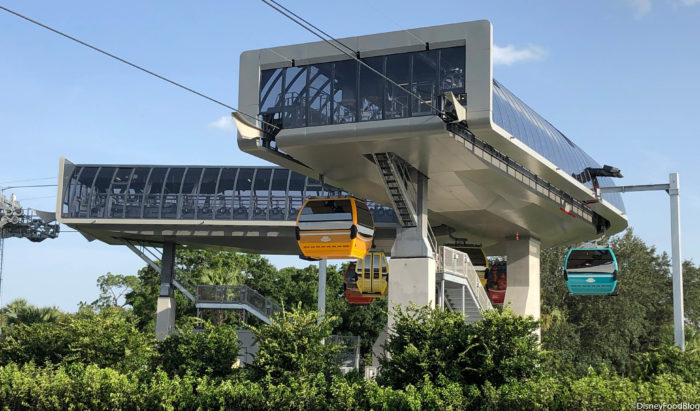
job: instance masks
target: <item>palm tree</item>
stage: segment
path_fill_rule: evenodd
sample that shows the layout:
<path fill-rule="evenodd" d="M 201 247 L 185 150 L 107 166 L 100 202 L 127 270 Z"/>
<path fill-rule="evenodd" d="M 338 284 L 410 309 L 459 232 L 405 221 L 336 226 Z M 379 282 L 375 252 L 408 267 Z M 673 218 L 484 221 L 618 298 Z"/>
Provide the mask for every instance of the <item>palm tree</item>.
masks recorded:
<path fill-rule="evenodd" d="M 243 283 L 242 273 L 236 272 L 226 270 L 222 267 L 216 267 L 204 269 L 200 277 L 201 284 L 229 286 L 235 286 Z M 216 325 L 222 325 L 224 318 L 224 310 L 220 309 L 216 309 L 214 315 L 214 319 L 213 323 Z"/>
<path fill-rule="evenodd" d="M 3 325 L 24 324 L 56 322 L 64 315 L 57 307 L 38 307 L 28 303 L 25 299 L 19 298 L 9 303 L 0 310 L 0 322 Z"/>

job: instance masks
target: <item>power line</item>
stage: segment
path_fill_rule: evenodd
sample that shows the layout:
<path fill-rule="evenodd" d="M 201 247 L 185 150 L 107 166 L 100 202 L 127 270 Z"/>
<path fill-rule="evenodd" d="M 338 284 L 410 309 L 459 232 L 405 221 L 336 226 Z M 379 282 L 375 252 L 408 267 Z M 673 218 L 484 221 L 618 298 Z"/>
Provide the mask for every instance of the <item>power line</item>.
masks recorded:
<path fill-rule="evenodd" d="M 260 0 L 264 3 L 325 42 L 339 51 L 360 63 L 363 66 L 383 78 L 409 95 L 415 98 L 421 103 L 426 105 L 439 113 L 445 113 L 421 98 L 421 97 L 402 86 L 388 77 L 383 73 L 370 66 L 358 57 L 359 51 L 354 50 L 326 33 L 296 14 L 274 0 Z M 350 50 L 351 52 L 345 51 Z"/>
<path fill-rule="evenodd" d="M 391 22 L 399 29 L 406 32 L 418 41 L 419 44 L 425 44 L 426 42 L 418 36 L 411 30 L 402 28 L 402 26 L 394 19 L 389 15 L 385 13 L 380 12 L 385 19 Z M 373 1 L 371 0 L 366 0 L 367 3 L 373 5 Z"/>
<path fill-rule="evenodd" d="M 19 180 L 7 181 L 0 183 L 0 187 L 1 186 L 5 184 L 13 184 L 27 182 L 38 181 L 43 180 L 56 179 L 56 176 L 51 176 L 53 177 L 48 177 L 38 178 Z"/>
<path fill-rule="evenodd" d="M 24 188 L 31 188 L 52 187 L 57 187 L 57 184 L 47 184 L 43 185 L 30 185 L 10 186 L 0 186 L 0 191 L 9 190 L 7 189 Z"/>
<path fill-rule="evenodd" d="M 0 9 L 48 30 L 91 49 L 144 72 L 171 84 L 208 100 L 256 121 L 260 121 L 265 124 L 278 129 L 279 127 L 261 120 L 256 117 L 238 110 L 238 109 L 177 82 L 156 73 L 138 65 L 76 38 L 21 14 L 5 7 L 0 5 Z"/>
<path fill-rule="evenodd" d="M 22 198 L 22 202 L 30 201 L 35 200 L 51 198 L 56 198 L 56 195 L 53 195 L 49 196 L 45 196 L 29 198 Z"/>

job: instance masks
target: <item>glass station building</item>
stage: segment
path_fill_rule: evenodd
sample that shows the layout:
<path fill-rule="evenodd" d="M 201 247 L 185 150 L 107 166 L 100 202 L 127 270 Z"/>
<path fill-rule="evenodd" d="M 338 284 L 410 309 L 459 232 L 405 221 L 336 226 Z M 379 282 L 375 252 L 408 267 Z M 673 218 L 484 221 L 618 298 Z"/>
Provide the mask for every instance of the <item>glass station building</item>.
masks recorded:
<path fill-rule="evenodd" d="M 266 123 L 284 129 L 395 119 L 423 116 L 435 116 L 440 97 L 446 92 L 451 92 L 466 100 L 465 86 L 466 80 L 465 66 L 466 46 L 437 49 L 362 58 L 364 65 L 355 60 L 348 60 L 261 70 L 259 104 L 259 116 Z M 495 79 L 493 85 L 493 121 L 498 125 L 572 176 L 585 175 L 588 167 L 599 168 L 600 164 Z M 619 193 L 604 194 L 606 200 L 623 212 L 625 208 Z M 603 186 L 615 185 L 609 177 L 599 177 L 599 183 Z M 579 178 L 587 187 L 591 187 L 590 178 Z M 395 84 L 415 94 L 410 95 Z"/>
<path fill-rule="evenodd" d="M 189 220 L 242 221 L 295 221 L 299 210 L 307 197 L 344 196 L 349 195 L 332 186 L 322 185 L 319 181 L 289 170 L 275 167 L 158 166 L 75 165 L 66 180 L 67 184 L 62 189 L 61 219 L 101 219 L 179 220 L 182 224 Z M 368 202 L 376 222 L 392 223 L 396 221 L 394 212 L 391 208 Z"/>
<path fill-rule="evenodd" d="M 504 233 L 528 233 L 548 246 L 592 239 L 608 226 L 608 233 L 621 231 L 627 224 L 622 199 L 618 193 L 604 194 L 601 200 L 594 195 L 592 178 L 587 169 L 601 167 L 598 162 L 494 78 L 492 64 L 492 27 L 488 21 L 474 21 L 340 39 L 341 44 L 354 51 L 352 57 L 321 41 L 247 51 L 241 54 L 238 107 L 247 115 L 260 119 L 261 134 L 237 135 L 240 150 L 307 175 L 323 175 L 327 181 L 362 198 L 368 198 L 388 205 L 391 201 L 372 156 L 378 153 L 393 153 L 429 179 L 428 207 L 431 224 L 452 226 L 460 235 L 489 244 L 503 243 Z M 460 125 L 466 132 L 459 136 L 442 111 L 448 106 L 446 93 L 451 93 L 467 112 Z M 593 218 L 581 218 L 594 226 L 593 232 L 572 219 L 592 214 Z M 597 177 L 599 186 L 615 185 L 610 177 Z M 453 146 L 454 142 L 464 142 L 464 148 Z M 510 187 L 514 179 L 522 186 Z"/>

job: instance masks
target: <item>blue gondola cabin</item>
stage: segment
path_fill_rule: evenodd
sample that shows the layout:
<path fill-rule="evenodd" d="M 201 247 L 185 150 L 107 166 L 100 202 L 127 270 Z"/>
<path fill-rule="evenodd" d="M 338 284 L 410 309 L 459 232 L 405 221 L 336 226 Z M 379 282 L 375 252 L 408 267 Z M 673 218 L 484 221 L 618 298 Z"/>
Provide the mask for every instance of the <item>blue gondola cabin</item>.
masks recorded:
<path fill-rule="evenodd" d="M 567 254 L 564 269 L 564 276 L 568 289 L 572 295 L 610 295 L 614 293 L 617 283 L 618 267 L 616 259 L 612 249 L 608 248 L 571 248 Z"/>

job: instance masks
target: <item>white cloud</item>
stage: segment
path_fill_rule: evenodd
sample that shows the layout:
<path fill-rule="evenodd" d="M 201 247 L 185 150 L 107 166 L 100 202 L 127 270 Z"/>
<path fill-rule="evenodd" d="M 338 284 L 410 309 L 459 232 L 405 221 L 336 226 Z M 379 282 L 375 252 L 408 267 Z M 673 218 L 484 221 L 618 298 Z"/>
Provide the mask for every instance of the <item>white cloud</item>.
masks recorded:
<path fill-rule="evenodd" d="M 230 115 L 226 115 L 221 117 L 217 120 L 207 125 L 212 128 L 218 129 L 224 131 L 236 132 L 235 123 Z"/>
<path fill-rule="evenodd" d="M 547 53 L 545 49 L 536 45 L 529 45 L 525 48 L 519 49 L 512 45 L 508 45 L 504 47 L 493 45 L 493 63 L 496 65 L 510 65 L 519 62 L 534 60 L 540 60 L 546 57 Z"/>
<path fill-rule="evenodd" d="M 635 11 L 634 18 L 639 19 L 651 11 L 652 5 L 652 0 L 625 0 L 628 5 Z M 696 0 L 681 0 L 684 1 L 698 1 Z"/>
<path fill-rule="evenodd" d="M 680 3 L 686 6 L 692 6 L 698 4 L 700 4 L 700 0 L 680 0 Z"/>

